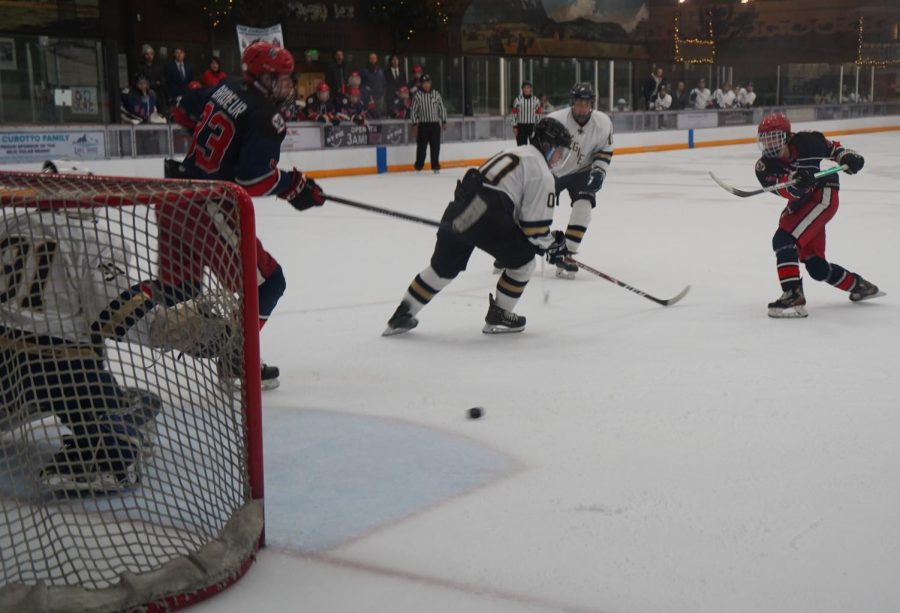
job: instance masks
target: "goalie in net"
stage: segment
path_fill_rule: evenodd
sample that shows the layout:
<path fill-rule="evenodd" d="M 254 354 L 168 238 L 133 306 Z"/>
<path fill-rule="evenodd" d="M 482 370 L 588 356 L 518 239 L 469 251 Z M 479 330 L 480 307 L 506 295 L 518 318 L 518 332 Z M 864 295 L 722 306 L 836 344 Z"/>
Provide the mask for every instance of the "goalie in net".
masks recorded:
<path fill-rule="evenodd" d="M 128 276 L 131 255 L 121 238 L 106 230 L 90 209 L 39 210 L 19 208 L 5 211 L 0 230 L 0 255 L 3 267 L 0 277 L 0 378 L 4 383 L 0 398 L 0 431 L 7 431 L 23 423 L 53 414 L 66 428 L 59 452 L 40 470 L 39 481 L 50 490 L 113 491 L 131 487 L 139 481 L 141 461 L 152 453 L 156 417 L 163 403 L 152 391 L 120 386 L 106 366 L 105 342 L 109 339 L 186 352 L 196 356 L 212 356 L 227 340 L 229 330 L 222 319 L 203 316 L 190 300 L 170 289 L 166 295 L 158 282 L 136 282 Z"/>

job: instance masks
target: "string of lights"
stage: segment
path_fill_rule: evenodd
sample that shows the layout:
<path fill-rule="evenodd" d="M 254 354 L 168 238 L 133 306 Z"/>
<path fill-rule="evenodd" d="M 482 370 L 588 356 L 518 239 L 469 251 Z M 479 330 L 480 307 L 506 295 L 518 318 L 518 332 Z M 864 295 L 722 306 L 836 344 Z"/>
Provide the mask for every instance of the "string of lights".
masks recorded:
<path fill-rule="evenodd" d="M 204 11 L 212 21 L 212 26 L 217 27 L 231 14 L 234 9 L 234 0 L 209 0 L 203 7 Z"/>
<path fill-rule="evenodd" d="M 713 25 L 711 15 L 709 15 L 708 24 L 709 39 L 691 38 L 681 38 L 679 16 L 676 14 L 674 24 L 674 53 L 676 63 L 701 64 L 715 64 L 716 46 L 713 31 Z M 682 52 L 682 45 L 692 45 L 709 48 L 708 55 L 695 58 L 685 58 Z"/>
<path fill-rule="evenodd" d="M 864 19 L 861 15 L 858 21 L 858 48 L 856 64 L 860 66 L 872 66 L 880 68 L 896 65 L 900 65 L 900 59 L 881 59 L 865 56 L 865 47 L 868 46 L 864 42 Z M 883 50 L 888 51 L 893 47 L 896 50 L 897 45 L 885 44 L 879 45 Z M 871 49 L 872 45 L 871 43 L 868 45 Z"/>

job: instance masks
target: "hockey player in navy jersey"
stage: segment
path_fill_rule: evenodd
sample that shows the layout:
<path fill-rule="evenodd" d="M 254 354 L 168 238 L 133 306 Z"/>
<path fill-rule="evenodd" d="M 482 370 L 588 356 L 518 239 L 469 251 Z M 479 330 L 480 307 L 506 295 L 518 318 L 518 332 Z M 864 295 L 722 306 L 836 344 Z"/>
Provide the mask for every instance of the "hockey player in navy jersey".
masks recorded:
<path fill-rule="evenodd" d="M 800 271 L 800 262 L 804 263 L 807 272 L 814 280 L 826 282 L 849 293 L 850 300 L 856 302 L 883 295 L 878 288 L 858 274 L 826 260 L 826 225 L 835 215 L 839 206 L 839 179 L 836 173 L 816 180 L 814 176 L 823 160 L 832 160 L 847 167 L 845 173 L 856 174 L 863 168 L 864 158 L 859 153 L 843 146 L 837 141 L 830 141 L 820 132 L 792 132 L 789 120 L 779 112 L 765 116 L 758 127 L 758 143 L 763 155 L 756 163 L 756 172 L 759 182 L 765 187 L 793 180 L 795 185 L 780 189 L 775 193 L 789 201 L 781 214 L 778 229 L 771 241 L 776 255 L 778 276 L 783 292 L 780 298 L 768 304 L 768 315 L 773 318 L 804 317 L 808 316 Z"/>
<path fill-rule="evenodd" d="M 535 268 L 535 254 L 541 254 L 554 264 L 568 253 L 563 233 L 551 234 L 550 228 L 556 201 L 554 181 L 551 169 L 564 164 L 570 155 L 571 136 L 560 122 L 547 118 L 537 124 L 530 144 L 504 150 L 487 161 L 478 169 L 470 169 L 457 185 L 453 199 L 444 212 L 430 264 L 415 277 L 388 323 L 384 336 L 400 334 L 415 328 L 418 323 L 415 315 L 465 268 L 476 246 L 503 261 L 506 266 L 497 284 L 496 297 L 490 296 L 483 332 L 490 334 L 524 331 L 526 319 L 513 311 Z"/>
<path fill-rule="evenodd" d="M 175 121 L 193 132 L 193 141 L 182 164 L 167 164 L 167 177 L 232 181 L 241 186 L 253 197 L 276 196 L 288 201 L 295 209 L 303 210 L 324 204 L 326 198 L 318 185 L 298 169 L 284 170 L 278 168 L 281 144 L 286 134 L 285 122 L 279 110 L 284 101 L 293 95 L 292 75 L 295 61 L 289 51 L 270 43 L 256 42 L 247 47 L 242 55 L 243 79 L 227 79 L 214 88 L 190 92 L 181 99 L 174 112 Z M 259 272 L 259 294 L 260 328 L 265 323 L 285 289 L 286 283 L 281 266 L 257 240 L 257 256 Z M 278 368 L 262 365 L 263 388 L 278 386 Z"/>

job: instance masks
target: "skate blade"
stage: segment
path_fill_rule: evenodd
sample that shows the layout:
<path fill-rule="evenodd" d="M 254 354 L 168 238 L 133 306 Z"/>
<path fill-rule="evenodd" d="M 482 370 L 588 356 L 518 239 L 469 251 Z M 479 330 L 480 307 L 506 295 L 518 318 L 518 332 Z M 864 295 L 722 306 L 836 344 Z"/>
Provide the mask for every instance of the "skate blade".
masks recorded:
<path fill-rule="evenodd" d="M 574 280 L 576 276 L 576 273 L 557 268 L 556 273 L 556 277 L 569 280 Z"/>
<path fill-rule="evenodd" d="M 808 313 L 805 306 L 797 306 L 784 309 L 770 308 L 767 315 L 772 318 L 804 318 L 808 316 Z"/>
<path fill-rule="evenodd" d="M 524 331 L 525 327 L 524 326 L 517 328 L 512 328 L 500 325 L 485 324 L 482 330 L 484 334 L 496 334 L 515 333 Z"/>
<path fill-rule="evenodd" d="M 886 293 L 880 290 L 874 294 L 867 296 L 862 297 L 855 300 L 850 299 L 853 302 L 860 302 L 876 298 L 886 296 Z"/>
<path fill-rule="evenodd" d="M 275 379 L 261 380 L 261 390 L 270 390 L 278 388 L 280 386 L 280 382 L 277 378 Z"/>
<path fill-rule="evenodd" d="M 415 325 L 409 328 L 393 328 L 389 326 L 382 332 L 382 337 L 388 337 L 403 334 L 408 332 L 415 328 Z"/>

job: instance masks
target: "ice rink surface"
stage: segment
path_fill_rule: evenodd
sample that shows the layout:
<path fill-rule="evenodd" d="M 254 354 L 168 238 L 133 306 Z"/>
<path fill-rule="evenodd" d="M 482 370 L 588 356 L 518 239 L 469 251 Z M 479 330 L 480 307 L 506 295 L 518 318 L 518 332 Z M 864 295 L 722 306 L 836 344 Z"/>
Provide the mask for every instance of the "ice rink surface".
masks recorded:
<path fill-rule="evenodd" d="M 664 308 L 582 271 L 574 282 L 553 278 L 533 279 L 516 311 L 529 317 L 524 334 L 487 336 L 480 331 L 495 280 L 489 256 L 477 251 L 466 271 L 421 312 L 419 328 L 403 337 L 381 338 L 380 333 L 411 279 L 428 263 L 434 240 L 433 229 L 333 204 L 302 214 L 275 200 L 258 202 L 258 234 L 286 271 L 288 290 L 261 338 L 264 358 L 282 369 L 282 387 L 265 395 L 268 545 L 244 579 L 197 611 L 431 612 L 590 611 L 609 613 L 831 612 L 900 610 L 900 412 L 900 281 L 899 136 L 890 133 L 840 138 L 867 158 L 861 175 L 842 178 L 840 211 L 828 226 L 828 258 L 880 285 L 887 297 L 853 305 L 843 291 L 806 279 L 809 319 L 772 320 L 765 305 L 780 295 L 771 243 L 783 201 L 769 194 L 740 200 L 713 184 L 707 170 L 740 187 L 755 187 L 753 145 L 616 156 L 578 259 L 660 297 L 671 297 L 689 282 L 694 289 L 680 304 Z M 439 175 L 406 173 L 320 181 L 330 193 L 438 220 L 462 171 L 449 169 Z M 565 196 L 554 225 L 564 228 L 569 209 Z M 470 406 L 485 407 L 484 419 L 465 419 Z"/>

